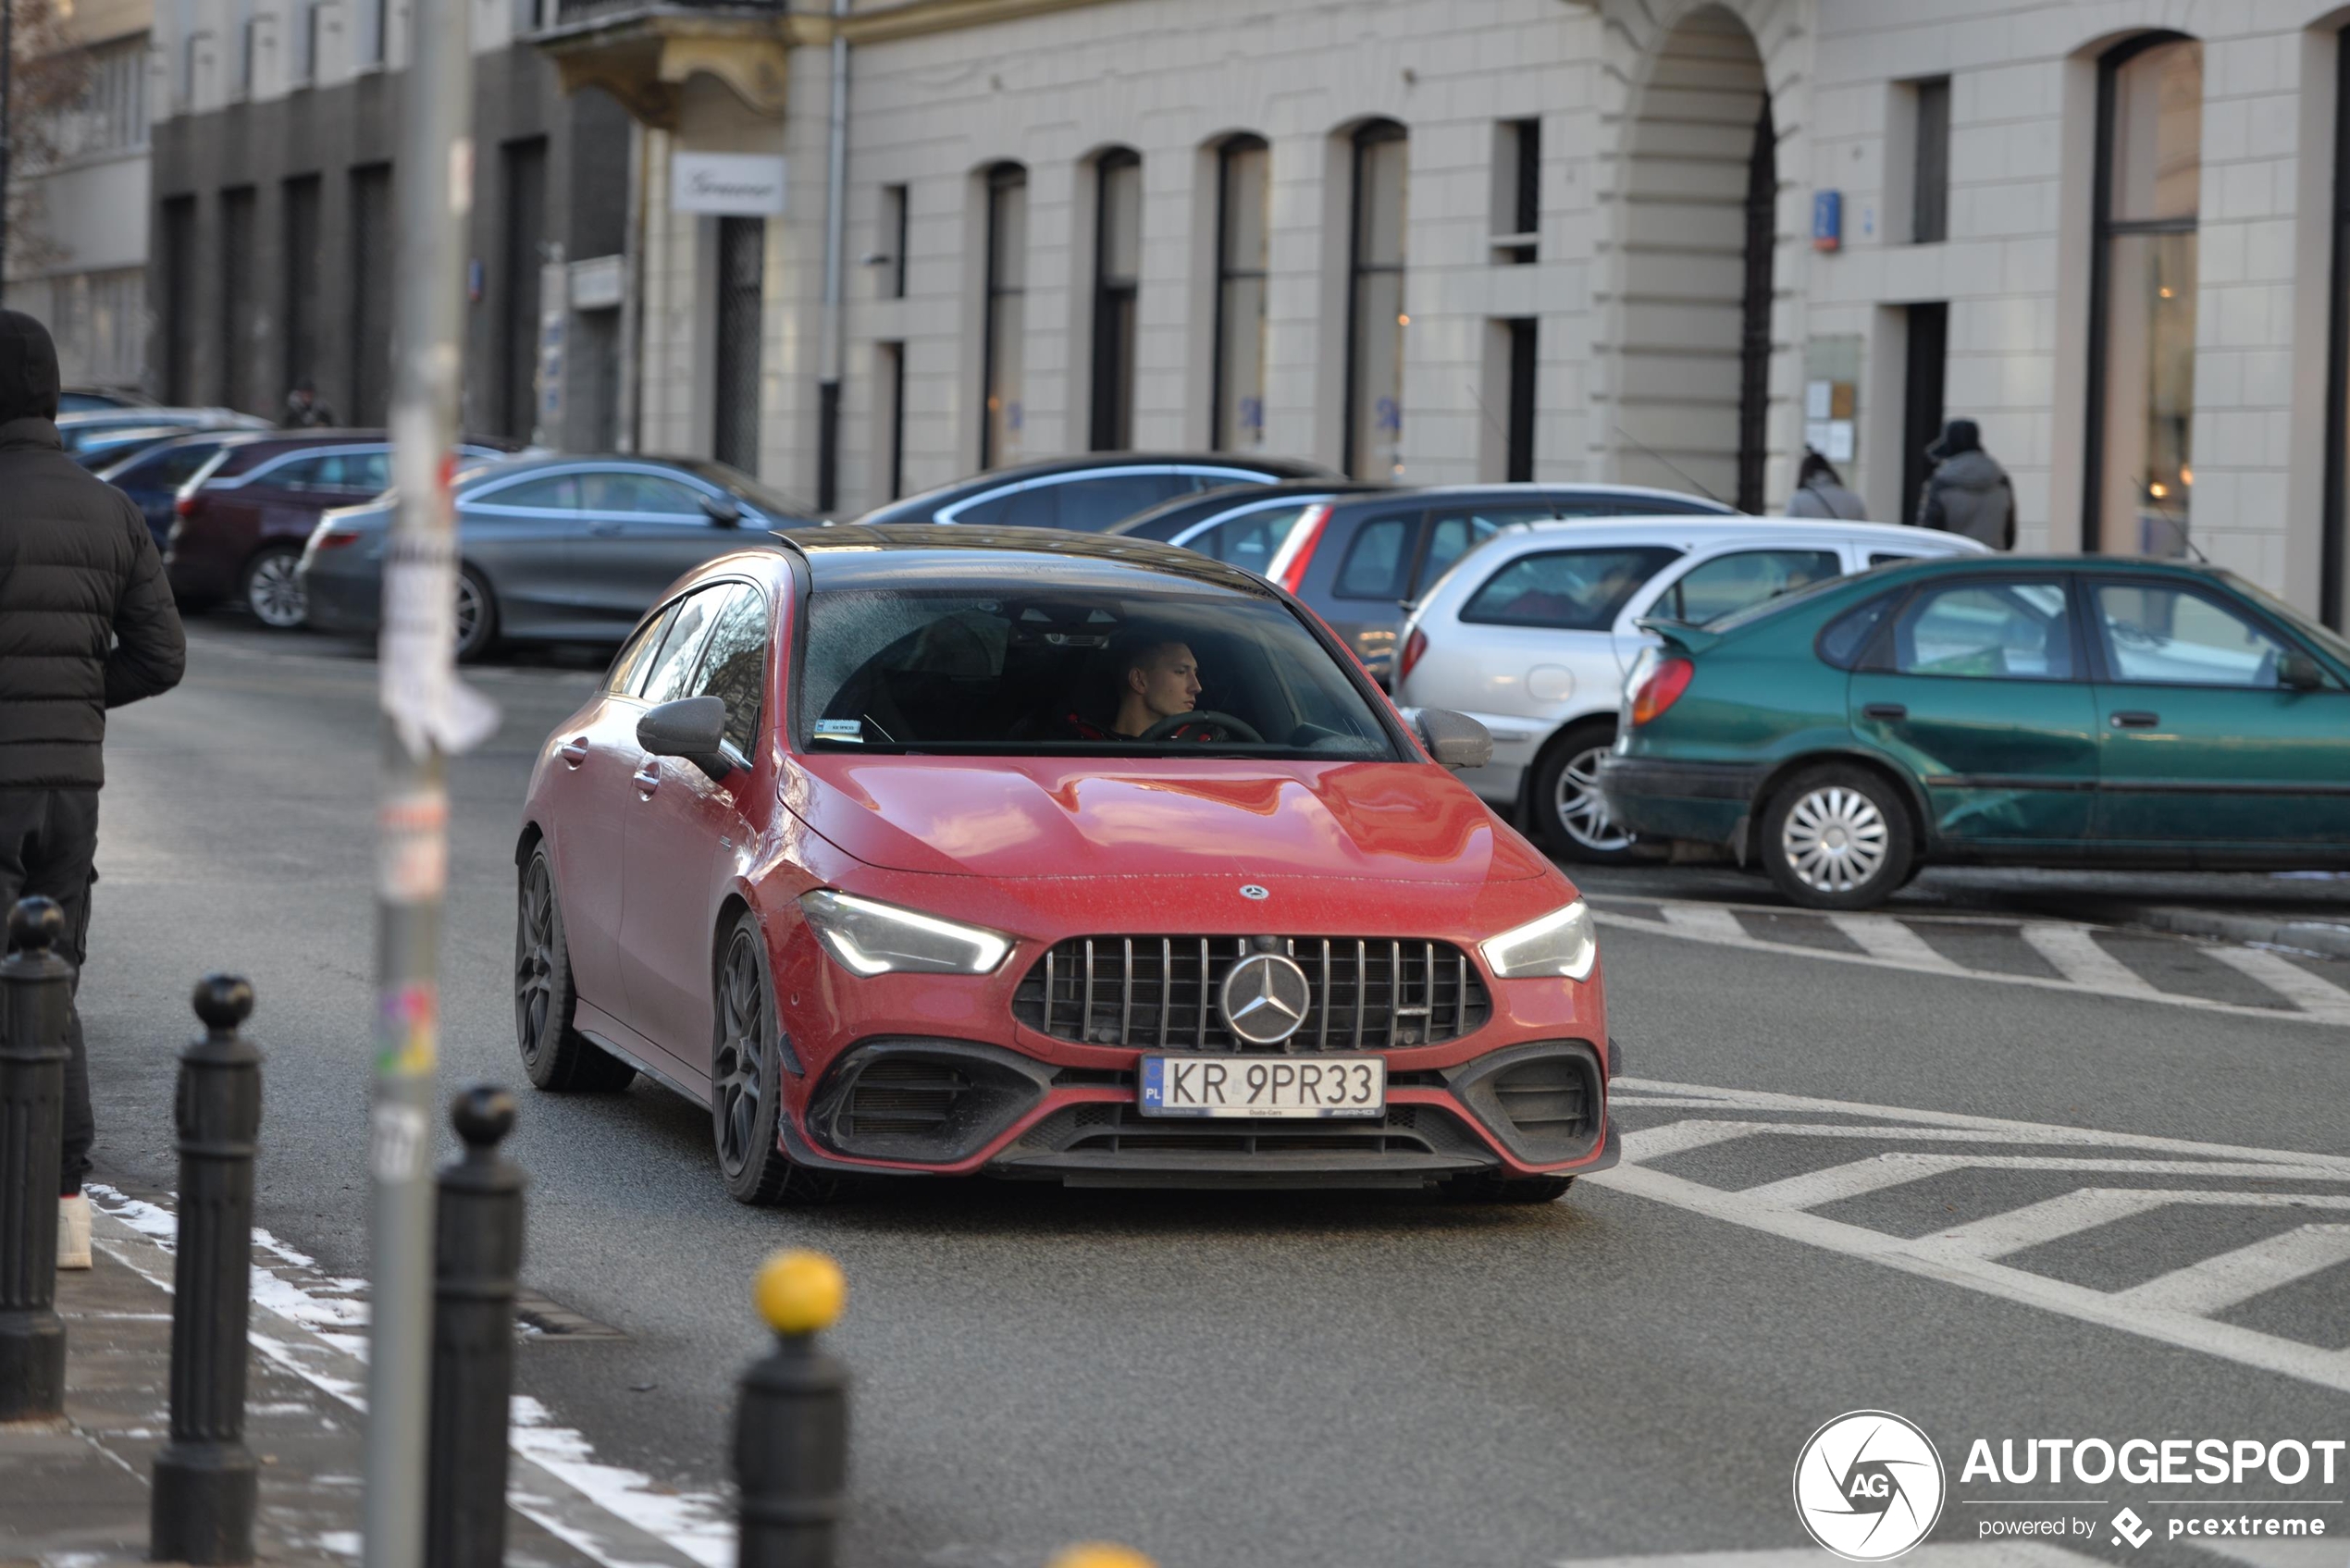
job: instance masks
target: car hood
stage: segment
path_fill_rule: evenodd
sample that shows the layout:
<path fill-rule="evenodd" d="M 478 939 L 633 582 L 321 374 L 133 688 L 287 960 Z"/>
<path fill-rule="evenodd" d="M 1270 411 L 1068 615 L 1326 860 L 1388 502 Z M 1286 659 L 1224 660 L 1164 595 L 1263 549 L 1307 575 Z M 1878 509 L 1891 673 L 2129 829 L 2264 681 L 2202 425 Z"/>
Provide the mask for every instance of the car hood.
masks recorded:
<path fill-rule="evenodd" d="M 1070 758 L 991 759 L 822 756 L 789 759 L 780 783 L 785 804 L 814 831 L 860 861 L 893 870 L 1001 878 L 1163 875 L 1314 876 L 1431 883 L 1462 883 L 1537 877 L 1552 870 L 1463 785 L 1430 764 L 1281 762 L 1176 759 L 1122 765 Z"/>

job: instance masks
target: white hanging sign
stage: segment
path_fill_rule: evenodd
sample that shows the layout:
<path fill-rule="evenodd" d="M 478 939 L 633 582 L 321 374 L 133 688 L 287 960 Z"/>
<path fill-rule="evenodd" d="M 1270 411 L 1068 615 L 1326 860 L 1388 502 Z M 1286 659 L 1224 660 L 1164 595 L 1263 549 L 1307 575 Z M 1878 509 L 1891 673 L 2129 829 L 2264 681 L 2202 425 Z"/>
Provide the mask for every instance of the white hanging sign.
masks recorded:
<path fill-rule="evenodd" d="M 672 155 L 671 206 L 675 212 L 719 216 L 775 216 L 785 211 L 785 159 L 781 155 L 677 151 Z"/>

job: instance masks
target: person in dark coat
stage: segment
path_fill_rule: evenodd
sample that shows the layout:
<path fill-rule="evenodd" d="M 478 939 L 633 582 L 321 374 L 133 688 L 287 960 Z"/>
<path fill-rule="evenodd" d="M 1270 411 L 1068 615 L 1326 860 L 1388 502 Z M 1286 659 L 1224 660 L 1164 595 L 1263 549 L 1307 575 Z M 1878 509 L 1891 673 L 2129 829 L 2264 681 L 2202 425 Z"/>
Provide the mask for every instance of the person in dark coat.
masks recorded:
<path fill-rule="evenodd" d="M 1968 536 L 1996 550 L 2012 549 L 2016 539 L 2016 508 L 2011 484 L 2002 467 L 1981 448 L 1978 424 L 1972 420 L 1956 419 L 1948 422 L 1941 437 L 1926 449 L 1926 456 L 1935 463 L 1921 491 L 1917 525 Z"/>
<path fill-rule="evenodd" d="M 1799 469 L 1797 488 L 1790 498 L 1787 511 L 1787 516 L 1866 521 L 1866 504 L 1842 483 L 1841 477 L 1829 460 L 1818 451 L 1807 449 Z"/>
<path fill-rule="evenodd" d="M 298 382 L 287 397 L 285 416 L 280 422 L 280 428 L 330 428 L 336 422 L 330 408 L 317 397 L 314 384 L 308 377 Z"/>
<path fill-rule="evenodd" d="M 61 383 L 54 342 L 38 319 L 0 309 L 0 911 L 25 896 L 46 895 L 64 907 L 64 956 L 80 967 L 87 949 L 106 710 L 169 690 L 180 681 L 185 662 L 184 636 L 151 533 L 136 503 L 65 455 L 56 423 Z M 94 1135 L 84 1041 L 77 1010 L 68 1023 L 58 1266 L 90 1267 L 90 1214 L 81 1188 Z"/>

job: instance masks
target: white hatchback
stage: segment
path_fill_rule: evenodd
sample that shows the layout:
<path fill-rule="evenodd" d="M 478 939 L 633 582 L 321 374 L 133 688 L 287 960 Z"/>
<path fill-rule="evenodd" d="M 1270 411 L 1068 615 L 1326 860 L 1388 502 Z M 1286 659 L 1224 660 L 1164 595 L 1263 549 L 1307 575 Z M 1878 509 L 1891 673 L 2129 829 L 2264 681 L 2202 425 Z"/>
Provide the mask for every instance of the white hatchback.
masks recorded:
<path fill-rule="evenodd" d="M 1493 735 L 1492 762 L 1460 776 L 1487 801 L 1510 813 L 1523 804 L 1536 835 L 1567 858 L 1601 863 L 1634 858 L 1633 837 L 1610 821 L 1596 782 L 1596 766 L 1615 739 L 1621 683 L 1641 649 L 1658 640 L 1635 625 L 1645 615 L 1702 623 L 1809 583 L 1913 558 L 1984 552 L 1985 547 L 1962 537 L 1901 525 L 1757 517 L 1725 519 L 1681 515 L 1546 522 L 1513 526 L 1465 557 L 1412 607 L 1402 636 L 1393 696 L 1400 706 L 1451 709 L 1477 717 Z"/>

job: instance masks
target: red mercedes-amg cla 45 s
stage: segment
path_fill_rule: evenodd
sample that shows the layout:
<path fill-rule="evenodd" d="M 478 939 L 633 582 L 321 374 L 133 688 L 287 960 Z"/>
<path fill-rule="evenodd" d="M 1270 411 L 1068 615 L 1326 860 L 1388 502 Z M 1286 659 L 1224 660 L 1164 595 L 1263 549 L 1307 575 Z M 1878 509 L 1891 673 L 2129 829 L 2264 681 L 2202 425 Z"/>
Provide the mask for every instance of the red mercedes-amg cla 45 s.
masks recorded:
<path fill-rule="evenodd" d="M 1614 1068 L 1591 918 L 1570 883 L 1446 771 L 1482 762 L 1490 739 L 1458 714 L 1399 714 L 1325 627 L 1275 586 L 1200 555 L 1142 541 L 966 526 L 840 527 L 798 531 L 712 562 L 677 583 L 634 633 L 590 702 L 552 734 L 535 769 L 520 838 L 515 1006 L 520 1053 L 543 1090 L 616 1090 L 641 1072 L 708 1107 L 725 1186 L 748 1203 L 822 1198 L 858 1174 L 985 1175 L 1096 1186 L 1430 1187 L 1492 1200 L 1546 1199 L 1616 1157 L 1606 1084 Z"/>

